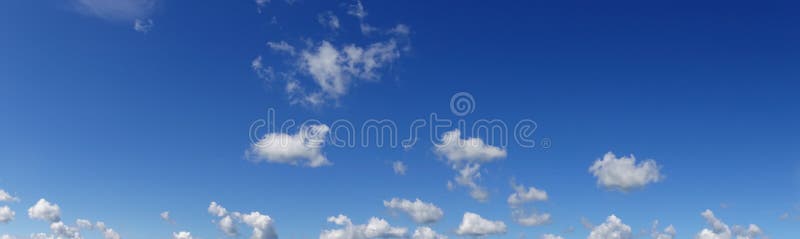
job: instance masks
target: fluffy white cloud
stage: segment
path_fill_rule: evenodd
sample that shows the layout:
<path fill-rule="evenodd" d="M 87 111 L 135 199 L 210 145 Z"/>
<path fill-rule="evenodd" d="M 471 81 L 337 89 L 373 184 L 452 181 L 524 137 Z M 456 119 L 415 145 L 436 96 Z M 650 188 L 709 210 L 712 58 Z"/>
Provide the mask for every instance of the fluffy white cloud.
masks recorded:
<path fill-rule="evenodd" d="M 507 200 L 508 204 L 514 207 L 518 206 L 524 203 L 531 202 L 540 201 L 544 201 L 548 200 L 548 195 L 546 191 L 537 189 L 538 188 L 532 187 L 527 188 L 521 184 L 517 185 L 512 179 L 511 185 L 515 192 L 510 195 Z"/>
<path fill-rule="evenodd" d="M 647 160 L 637 163 L 634 156 L 617 158 L 612 152 L 609 152 L 601 159 L 596 160 L 589 170 L 597 179 L 597 184 L 606 188 L 624 191 L 630 191 L 630 190 L 643 187 L 648 184 L 661 181 L 663 177 L 660 172 L 660 166 L 653 160 Z"/>
<path fill-rule="evenodd" d="M 733 230 L 721 220 L 716 217 L 712 211 L 708 209 L 701 213 L 711 228 L 703 228 L 695 237 L 697 239 L 731 239 L 733 235 L 738 239 L 744 239 L 765 238 L 762 229 L 758 226 L 754 224 L 751 224 L 746 227 L 742 226 L 734 225 Z"/>
<path fill-rule="evenodd" d="M 60 221 L 51 223 L 50 228 L 53 234 L 60 238 L 78 239 L 82 239 L 80 232 L 78 228 L 72 227 L 65 225 L 63 222 Z"/>
<path fill-rule="evenodd" d="M 154 26 L 154 21 L 151 19 L 136 19 L 134 22 L 134 30 L 138 32 L 145 33 L 149 33 L 147 32 L 151 31 Z"/>
<path fill-rule="evenodd" d="M 521 225 L 526 226 L 537 226 L 547 224 L 551 222 L 551 215 L 548 213 L 539 213 L 533 212 L 529 213 L 524 210 L 520 209 L 516 209 L 512 211 L 512 217 L 514 221 Z"/>
<path fill-rule="evenodd" d="M 501 221 L 491 221 L 483 218 L 479 215 L 471 212 L 466 212 L 463 216 L 462 221 L 457 230 L 456 229 L 456 234 L 468 236 L 477 236 L 477 237 L 490 235 L 495 234 L 502 234 L 507 231 L 507 227 L 505 223 Z"/>
<path fill-rule="evenodd" d="M 586 239 L 633 239 L 632 231 L 631 227 L 627 225 L 622 223 L 621 219 L 620 219 L 614 215 L 610 215 L 605 222 L 593 228 L 589 235 Z"/>
<path fill-rule="evenodd" d="M 251 145 L 251 149 L 246 154 L 247 158 L 256 162 L 264 161 L 272 163 L 278 163 L 296 165 L 300 164 L 310 167 L 318 167 L 332 164 L 322 153 L 320 149 L 324 146 L 325 138 L 329 130 L 328 126 L 320 124 L 302 127 L 296 134 L 292 135 L 281 133 L 271 133 L 267 134 L 257 142 Z"/>
<path fill-rule="evenodd" d="M 15 214 L 15 213 L 11 208 L 7 206 L 2 206 L 4 207 L 0 207 L 0 223 L 8 223 L 14 220 Z"/>
<path fill-rule="evenodd" d="M 359 239 L 382 238 L 398 238 L 405 237 L 407 230 L 407 228 L 393 227 L 387 222 L 385 220 L 373 217 L 365 224 L 354 225 L 348 217 L 340 214 L 340 215 L 333 217 L 329 217 L 327 221 L 338 225 L 343 226 L 343 228 L 326 230 L 322 231 L 319 237 L 321 239 Z"/>
<path fill-rule="evenodd" d="M 223 216 L 227 215 L 228 212 L 226 208 L 215 202 L 211 202 L 207 210 L 209 214 L 219 217 L 223 217 Z"/>
<path fill-rule="evenodd" d="M 541 236 L 540 239 L 564 239 L 563 237 L 552 234 L 545 234 Z"/>
<path fill-rule="evenodd" d="M 440 234 L 439 234 L 429 227 L 421 226 L 423 227 L 418 227 L 414 232 L 411 238 L 414 239 L 447 239 L 448 237 L 444 235 Z"/>
<path fill-rule="evenodd" d="M 658 221 L 654 221 L 653 224 L 651 232 L 651 237 L 654 239 L 674 239 L 676 235 L 676 231 L 673 225 L 668 226 L 661 232 L 658 231 Z"/>
<path fill-rule="evenodd" d="M 383 201 L 384 206 L 390 209 L 397 210 L 401 211 L 409 215 L 415 222 L 420 223 L 431 223 L 435 222 L 439 220 L 443 217 L 443 210 L 431 203 L 424 202 L 419 199 L 412 201 L 405 199 L 394 198 L 389 201 Z"/>
<path fill-rule="evenodd" d="M 16 197 L 12 196 L 4 190 L 0 189 L 0 202 L 16 202 L 20 200 Z"/>
<path fill-rule="evenodd" d="M 485 144 L 483 140 L 479 138 L 470 138 L 462 139 L 460 130 L 457 129 L 444 133 L 440 143 L 435 145 L 434 149 L 436 154 L 442 156 L 452 164 L 475 163 L 484 163 L 489 162 L 506 157 L 507 154 L 505 149 Z"/>
<path fill-rule="evenodd" d="M 392 166 L 393 166 L 394 173 L 398 175 L 405 175 L 407 168 L 407 166 L 401 161 L 395 161 Z"/>
<path fill-rule="evenodd" d="M 156 0 L 75 0 L 76 8 L 82 13 L 95 16 L 109 20 L 132 20 L 147 17 L 152 11 L 156 4 Z"/>
<path fill-rule="evenodd" d="M 173 239 L 193 239 L 193 238 L 190 232 L 184 231 L 180 231 L 182 232 L 173 232 Z"/>
<path fill-rule="evenodd" d="M 249 214 L 243 214 L 241 217 L 242 222 L 249 226 L 253 228 L 251 239 L 277 239 L 277 234 L 273 226 L 273 222 L 272 218 L 267 215 L 264 215 L 258 212 L 252 212 Z"/>
<path fill-rule="evenodd" d="M 35 219 L 47 221 L 52 222 L 57 222 L 61 220 L 60 215 L 61 215 L 60 208 L 57 204 L 53 204 L 42 198 L 33 206 L 28 209 L 28 215 L 31 219 Z"/>
<path fill-rule="evenodd" d="M 218 223 L 218 227 L 227 235 L 230 236 L 234 236 L 238 235 L 238 229 L 233 219 L 230 215 L 226 215 L 220 219 Z"/>
<path fill-rule="evenodd" d="M 94 226 L 91 221 L 84 219 L 77 219 L 76 222 L 76 224 L 79 228 L 84 229 L 93 229 L 94 227 Z"/>
<path fill-rule="evenodd" d="M 764 233 L 760 227 L 754 224 L 750 224 L 746 227 L 742 226 L 734 226 L 733 230 L 736 235 L 736 239 L 749 239 L 760 238 L 758 237 L 764 238 Z"/>

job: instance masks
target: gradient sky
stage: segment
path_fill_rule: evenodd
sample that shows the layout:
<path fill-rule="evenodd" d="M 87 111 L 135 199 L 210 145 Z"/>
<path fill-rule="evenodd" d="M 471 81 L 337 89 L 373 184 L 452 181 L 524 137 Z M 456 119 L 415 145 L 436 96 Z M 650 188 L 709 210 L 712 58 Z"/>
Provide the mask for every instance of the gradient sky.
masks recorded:
<path fill-rule="evenodd" d="M 729 226 L 757 224 L 769 238 L 800 237 L 800 93 L 800 15 L 795 1 L 458 1 L 362 1 L 366 15 L 351 14 L 355 1 L 272 0 L 261 5 L 253 1 L 79 0 L 7 0 L 0 7 L 0 188 L 18 199 L 0 203 L 16 212 L 14 220 L 0 224 L 0 233 L 24 238 L 35 232 L 51 233 L 48 222 L 29 218 L 28 211 L 41 197 L 60 206 L 62 221 L 74 227 L 77 219 L 102 221 L 126 239 L 172 238 L 173 232 L 188 231 L 196 238 L 226 238 L 207 209 L 212 200 L 232 211 L 258 211 L 271 217 L 280 238 L 318 238 L 323 230 L 339 228 L 325 219 L 342 213 L 361 225 L 374 216 L 413 231 L 418 225 L 407 216 L 385 208 L 382 201 L 397 198 L 430 202 L 443 210 L 444 218 L 427 226 L 454 239 L 465 211 L 508 225 L 505 233 L 486 236 L 500 238 L 538 238 L 546 232 L 568 238 L 586 238 L 594 228 L 584 228 L 582 218 L 597 226 L 613 214 L 630 227 L 635 238 L 649 238 L 652 222 L 659 220 L 659 231 L 671 223 L 677 231 L 676 238 L 692 238 L 708 225 L 700 213 L 708 209 Z M 534 138 L 551 140 L 552 147 L 523 148 L 513 143 L 501 148 L 508 156 L 482 165 L 479 183 L 490 193 L 486 203 L 471 198 L 466 187 L 447 188 L 457 174 L 446 155 L 438 154 L 429 134 L 420 134 L 420 143 L 408 149 L 386 147 L 322 148 L 321 152 L 333 165 L 310 167 L 254 160 L 245 153 L 252 148 L 248 130 L 254 121 L 266 118 L 268 108 L 275 109 L 277 121 L 317 119 L 326 124 L 342 118 L 357 123 L 372 119 L 395 120 L 403 137 L 412 121 L 434 113 L 453 120 L 500 119 L 511 123 L 530 118 L 538 124 Z M 347 45 L 368 49 L 393 43 L 376 68 L 349 75 L 344 91 L 326 90 L 317 83 L 314 69 L 302 59 L 319 51 L 326 42 L 342 53 Z M 621 156 L 635 155 L 638 164 L 652 158 L 659 167 L 660 180 L 624 192 L 601 185 L 588 168 L 609 151 Z M 525 204 L 525 208 L 552 215 L 550 223 L 528 227 L 516 223 L 506 199 L 513 191 L 509 180 L 548 192 L 548 200 Z M 475 111 L 463 117 L 450 112 L 451 95 L 467 91 L 475 99 Z M 404 175 L 395 174 L 391 165 L 399 160 L 408 167 Z M 267 43 L 292 45 L 293 53 L 270 47 Z M 238 238 L 250 238 L 250 228 L 241 223 Z M 83 230 L 84 238 L 103 238 L 99 231 Z M 293 82 L 302 85 L 304 92 L 286 90 Z M 339 28 L 330 26 L 330 15 L 338 18 Z M 158 216 L 168 210 L 173 224 Z M 261 69 L 252 65 L 259 56 Z M 465 132 L 464 138 L 481 136 Z M 364 34 L 362 25 L 374 30 Z"/>

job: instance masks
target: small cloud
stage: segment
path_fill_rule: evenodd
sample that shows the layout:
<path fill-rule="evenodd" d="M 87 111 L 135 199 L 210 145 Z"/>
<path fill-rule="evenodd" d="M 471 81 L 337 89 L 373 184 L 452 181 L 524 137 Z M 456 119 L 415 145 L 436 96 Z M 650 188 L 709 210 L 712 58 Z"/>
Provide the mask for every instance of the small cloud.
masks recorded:
<path fill-rule="evenodd" d="M 175 223 L 170 216 L 170 212 L 169 211 L 165 211 L 159 214 L 161 219 L 166 222 L 171 223 L 169 224 L 173 224 Z"/>
<path fill-rule="evenodd" d="M 0 190 L 0 202 L 18 202 L 19 200 L 20 199 L 11 195 L 7 192 L 1 189 Z"/>
<path fill-rule="evenodd" d="M 134 22 L 134 30 L 138 32 L 145 33 L 147 33 L 151 31 L 154 26 L 154 23 L 152 19 L 136 19 Z"/>
<path fill-rule="evenodd" d="M 393 169 L 395 174 L 398 175 L 405 175 L 407 168 L 407 166 L 401 161 L 396 161 L 394 162 L 393 163 Z"/>
<path fill-rule="evenodd" d="M 643 187 L 650 183 L 660 182 L 664 177 L 660 172 L 661 167 L 653 160 L 646 160 L 637 162 L 633 155 L 627 157 L 625 156 L 618 158 L 610 151 L 601 159 L 596 160 L 589 170 L 597 179 L 597 184 L 611 190 L 619 190 L 624 192 Z"/>
<path fill-rule="evenodd" d="M 502 234 L 506 233 L 507 227 L 505 223 L 501 221 L 493 221 L 482 218 L 480 215 L 470 212 L 466 212 L 463 216 L 462 221 L 456 231 L 456 234 L 464 236 L 484 237 L 489 235 Z"/>

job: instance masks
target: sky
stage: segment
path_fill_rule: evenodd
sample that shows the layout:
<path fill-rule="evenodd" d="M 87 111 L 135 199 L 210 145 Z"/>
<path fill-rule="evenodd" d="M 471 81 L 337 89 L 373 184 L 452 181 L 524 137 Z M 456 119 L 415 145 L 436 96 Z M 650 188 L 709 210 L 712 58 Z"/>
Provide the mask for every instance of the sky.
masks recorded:
<path fill-rule="evenodd" d="M 0 208 L 0 238 L 131 239 L 249 238 L 254 239 L 490 238 L 577 239 L 687 238 L 706 239 L 790 238 L 800 236 L 800 106 L 800 52 L 799 3 L 791 1 L 458 1 L 322 1 L 300 0 L 190 1 L 140 0 L 11 0 L 0 3 Z"/>

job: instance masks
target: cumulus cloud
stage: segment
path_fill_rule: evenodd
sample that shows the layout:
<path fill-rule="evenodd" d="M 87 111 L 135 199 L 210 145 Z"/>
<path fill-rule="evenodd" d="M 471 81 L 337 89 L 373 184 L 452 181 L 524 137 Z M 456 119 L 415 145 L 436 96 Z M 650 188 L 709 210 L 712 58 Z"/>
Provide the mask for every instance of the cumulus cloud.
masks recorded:
<path fill-rule="evenodd" d="M 85 14 L 108 20 L 121 21 L 128 21 L 141 18 L 144 18 L 150 15 L 156 4 L 156 0 L 73 0 L 78 11 Z"/>
<path fill-rule="evenodd" d="M 459 235 L 470 236 L 474 236 L 479 237 L 496 234 L 503 234 L 507 232 L 507 227 L 505 223 L 501 221 L 491 221 L 483 218 L 479 215 L 471 212 L 466 212 L 463 216 L 462 221 L 455 233 Z"/>
<path fill-rule="evenodd" d="M 658 231 L 658 221 L 654 221 L 653 224 L 651 232 L 651 237 L 654 239 L 674 239 L 676 235 L 676 231 L 673 225 L 670 225 L 666 227 L 663 231 L 663 232 Z"/>
<path fill-rule="evenodd" d="M 78 228 L 72 227 L 65 225 L 63 222 L 60 221 L 51 223 L 50 228 L 53 234 L 60 238 L 78 239 L 82 239 L 80 232 Z"/>
<path fill-rule="evenodd" d="M 439 234 L 429 227 L 421 226 L 423 227 L 418 227 L 414 232 L 411 238 L 414 239 L 447 239 L 448 237 L 444 235 L 440 234 Z"/>
<path fill-rule="evenodd" d="M 526 226 L 537 226 L 547 224 L 551 222 L 551 215 L 548 213 L 526 212 L 525 210 L 520 209 L 512 210 L 512 217 L 514 221 L 521 225 Z"/>
<path fill-rule="evenodd" d="M 226 208 L 215 202 L 211 202 L 207 211 L 212 215 L 219 217 L 220 219 L 217 223 L 219 229 L 229 236 L 235 236 L 239 234 L 235 223 L 240 222 L 252 228 L 252 232 L 251 239 L 277 239 L 277 233 L 274 227 L 274 223 L 272 218 L 259 212 L 252 212 L 248 214 L 244 214 L 239 212 L 229 212 Z"/>
<path fill-rule="evenodd" d="M 7 192 L 1 189 L 0 190 L 0 202 L 18 202 L 19 200 L 20 199 L 11 195 Z"/>
<path fill-rule="evenodd" d="M 185 231 L 181 231 L 179 232 L 173 232 L 173 239 L 193 239 L 193 238 L 190 232 Z"/>
<path fill-rule="evenodd" d="M 629 191 L 633 189 L 641 188 L 650 183 L 655 183 L 664 179 L 660 171 L 661 166 L 657 165 L 654 160 L 645 160 L 638 163 L 633 155 L 626 157 L 625 156 L 618 158 L 610 151 L 601 159 L 596 160 L 589 170 L 597 179 L 597 184 L 609 189 L 624 191 Z"/>
<path fill-rule="evenodd" d="M 394 210 L 398 210 L 403 212 L 409 215 L 415 222 L 424 224 L 431 223 L 435 222 L 439 220 L 443 217 L 443 210 L 431 203 L 424 202 L 419 199 L 412 201 L 405 199 L 394 198 L 389 201 L 383 201 L 384 206 L 390 209 Z"/>
<path fill-rule="evenodd" d="M 458 174 L 454 180 L 459 185 L 467 187 L 470 191 L 470 196 L 479 201 L 488 201 L 488 191 L 483 187 L 475 183 L 481 176 L 479 171 L 481 164 L 491 162 L 506 157 L 506 153 L 505 149 L 485 144 L 481 138 L 462 138 L 460 130 L 456 129 L 443 134 L 441 141 L 434 146 L 434 152 L 445 159 Z M 452 188 L 454 185 L 448 182 L 448 187 Z"/>
<path fill-rule="evenodd" d="M 348 217 L 340 214 L 341 215 L 329 217 L 327 221 L 343 227 L 339 229 L 331 229 L 322 231 L 319 237 L 321 239 L 359 239 L 382 238 L 400 238 L 405 237 L 407 230 L 406 228 L 394 227 L 384 220 L 379 218 L 373 217 L 365 224 L 354 225 Z"/>
<path fill-rule="evenodd" d="M 744 239 L 765 238 L 764 234 L 761 228 L 755 224 L 751 224 L 746 227 L 742 226 L 734 225 L 733 230 L 726 224 L 722 220 L 718 219 L 712 211 L 707 209 L 700 214 L 707 222 L 710 227 L 702 229 L 695 237 L 697 239 L 731 239 L 733 235 L 738 239 Z"/>
<path fill-rule="evenodd" d="M 8 223 L 14 220 L 15 214 L 15 213 L 11 208 L 7 206 L 2 206 L 4 207 L 0 207 L 0 223 Z"/>
<path fill-rule="evenodd" d="M 296 134 L 292 135 L 281 133 L 271 133 L 267 134 L 257 142 L 251 145 L 251 149 L 246 154 L 247 158 L 255 162 L 265 161 L 271 163 L 277 163 L 295 165 L 302 165 L 310 167 L 319 167 L 329 165 L 332 163 L 322 154 L 321 149 L 324 145 L 325 138 L 329 130 L 329 126 L 320 124 L 320 125 L 303 126 Z"/>
<path fill-rule="evenodd" d="M 93 229 L 94 227 L 94 226 L 91 221 L 84 219 L 77 219 L 76 222 L 76 224 L 79 228 L 84 229 Z"/>
<path fill-rule="evenodd" d="M 545 234 L 541 236 L 540 239 L 564 239 L 563 237 L 552 234 Z"/>
<path fill-rule="evenodd" d="M 511 185 L 515 192 L 510 195 L 507 200 L 508 204 L 514 207 L 518 206 L 524 203 L 531 202 L 540 201 L 544 201 L 548 200 L 548 195 L 546 191 L 542 190 L 532 187 L 527 188 L 521 184 L 517 185 L 513 179 Z"/>
<path fill-rule="evenodd" d="M 586 239 L 633 239 L 632 231 L 631 227 L 623 223 L 619 218 L 614 215 L 612 215 L 607 218 L 605 222 L 593 228 L 589 235 Z"/>
<path fill-rule="evenodd" d="M 392 164 L 394 172 L 397 175 L 405 175 L 407 168 L 407 166 L 401 161 L 396 161 Z"/>
<path fill-rule="evenodd" d="M 736 239 L 745 239 L 764 238 L 764 233 L 760 227 L 754 224 L 750 224 L 746 227 L 742 226 L 734 226 L 733 230 L 736 235 L 737 235 Z"/>
<path fill-rule="evenodd" d="M 57 222 L 61 220 L 60 216 L 61 214 L 60 208 L 57 204 L 53 204 L 42 198 L 33 206 L 28 209 L 28 216 L 32 219 L 36 219 L 51 222 Z"/>

